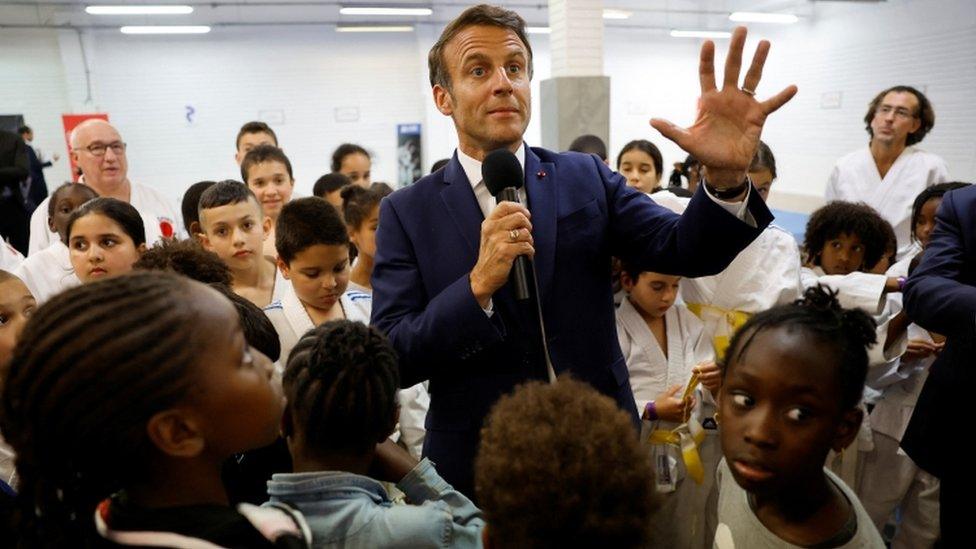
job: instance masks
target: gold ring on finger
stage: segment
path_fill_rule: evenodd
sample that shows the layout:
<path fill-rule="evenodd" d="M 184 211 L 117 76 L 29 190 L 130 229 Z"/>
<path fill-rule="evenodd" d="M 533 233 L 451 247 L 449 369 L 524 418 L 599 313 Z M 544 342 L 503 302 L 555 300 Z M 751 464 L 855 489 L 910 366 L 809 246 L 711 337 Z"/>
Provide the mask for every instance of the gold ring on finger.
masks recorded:
<path fill-rule="evenodd" d="M 741 90 L 745 93 L 751 96 L 755 96 L 756 92 L 755 91 L 748 88 L 742 87 Z"/>
<path fill-rule="evenodd" d="M 518 240 L 519 236 L 519 232 L 517 229 L 514 229 L 510 230 L 509 235 L 510 241 L 514 243 Z"/>

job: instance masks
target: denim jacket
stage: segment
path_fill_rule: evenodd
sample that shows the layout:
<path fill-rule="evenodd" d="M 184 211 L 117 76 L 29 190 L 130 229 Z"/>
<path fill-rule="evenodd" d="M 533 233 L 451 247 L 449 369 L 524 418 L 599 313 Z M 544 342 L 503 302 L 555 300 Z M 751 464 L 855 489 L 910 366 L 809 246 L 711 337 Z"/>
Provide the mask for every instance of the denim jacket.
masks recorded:
<path fill-rule="evenodd" d="M 438 475 L 431 461 L 424 459 L 397 484 L 413 505 L 393 505 L 381 483 L 369 477 L 337 471 L 274 474 L 267 487 L 271 502 L 285 502 L 301 511 L 312 529 L 314 548 L 421 548 L 426 547 L 481 548 L 481 531 L 485 524 L 482 513 L 468 498 L 455 490 Z"/>

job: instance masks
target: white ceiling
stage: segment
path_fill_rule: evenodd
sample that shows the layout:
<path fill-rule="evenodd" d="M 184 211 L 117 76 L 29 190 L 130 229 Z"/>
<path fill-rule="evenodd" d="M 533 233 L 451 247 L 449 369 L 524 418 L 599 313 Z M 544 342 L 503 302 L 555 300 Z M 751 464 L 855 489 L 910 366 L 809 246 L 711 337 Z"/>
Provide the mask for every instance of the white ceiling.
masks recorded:
<path fill-rule="evenodd" d="M 280 0 L 0 0 L 0 27 L 48 27 L 113 28 L 121 25 L 148 24 L 210 25 L 215 26 L 304 25 L 346 23 L 387 23 L 400 22 L 441 26 L 474 2 L 443 0 L 416 1 L 410 0 L 348 1 Z M 623 9 L 633 13 L 628 20 L 606 20 L 607 27 L 631 27 L 657 29 L 685 27 L 719 29 L 729 28 L 728 14 L 734 11 L 787 12 L 809 17 L 813 15 L 818 3 L 810 0 L 604 0 L 604 7 Z M 97 16 L 85 14 L 84 7 L 93 4 L 190 4 L 196 9 L 193 14 L 174 16 Z M 409 17 L 343 16 L 339 14 L 339 5 L 406 5 L 433 8 L 434 14 L 428 17 Z M 547 25 L 547 2 L 543 0 L 492 0 L 496 4 L 506 6 L 519 12 L 530 25 Z"/>

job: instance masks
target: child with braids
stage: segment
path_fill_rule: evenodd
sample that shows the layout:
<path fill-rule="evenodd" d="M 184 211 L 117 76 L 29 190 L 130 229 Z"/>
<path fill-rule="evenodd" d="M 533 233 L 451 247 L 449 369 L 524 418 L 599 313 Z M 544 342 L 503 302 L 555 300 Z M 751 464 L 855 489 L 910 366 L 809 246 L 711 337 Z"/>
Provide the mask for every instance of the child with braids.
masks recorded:
<path fill-rule="evenodd" d="M 718 526 L 714 543 L 716 549 L 802 547 L 884 548 L 882 539 L 854 492 L 838 477 L 823 467 L 829 451 L 840 452 L 854 441 L 863 417 L 860 402 L 868 364 L 866 347 L 876 340 L 874 321 L 864 311 L 843 309 L 833 294 L 821 287 L 807 289 L 802 300 L 755 314 L 734 336 L 723 363 L 723 382 L 720 392 L 721 443 L 725 457 L 719 466 Z"/>
<path fill-rule="evenodd" d="M 19 547 L 154 546 L 211 547 L 305 547 L 300 515 L 285 508 L 229 507 L 220 476 L 221 464 L 232 454 L 271 443 L 277 433 L 284 401 L 272 382 L 271 361 L 248 348 L 233 306 L 213 288 L 169 273 L 136 273 L 78 286 L 53 298 L 30 319 L 5 373 L 0 404 L 0 429 L 17 454 L 17 470 L 20 482 L 13 515 Z"/>
<path fill-rule="evenodd" d="M 304 334 L 290 354 L 283 379 L 287 404 L 282 425 L 294 462 L 294 474 L 275 474 L 267 488 L 272 502 L 288 502 L 299 507 L 311 526 L 314 547 L 381 548 L 478 547 L 484 522 L 480 511 L 470 500 L 446 483 L 427 459 L 419 462 L 388 439 L 397 421 L 398 360 L 395 352 L 384 336 L 361 323 L 341 320 L 326 323 Z M 395 483 L 413 505 L 394 505 L 380 480 Z"/>

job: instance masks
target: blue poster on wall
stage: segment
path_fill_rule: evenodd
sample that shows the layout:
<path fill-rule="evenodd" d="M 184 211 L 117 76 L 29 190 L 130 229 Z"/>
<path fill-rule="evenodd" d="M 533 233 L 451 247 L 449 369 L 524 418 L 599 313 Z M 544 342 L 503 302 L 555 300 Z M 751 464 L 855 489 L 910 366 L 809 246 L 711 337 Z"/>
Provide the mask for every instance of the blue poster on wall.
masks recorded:
<path fill-rule="evenodd" d="M 398 186 L 403 187 L 411 184 L 422 176 L 421 164 L 422 160 L 421 147 L 421 124 L 397 124 L 397 140 Z"/>

